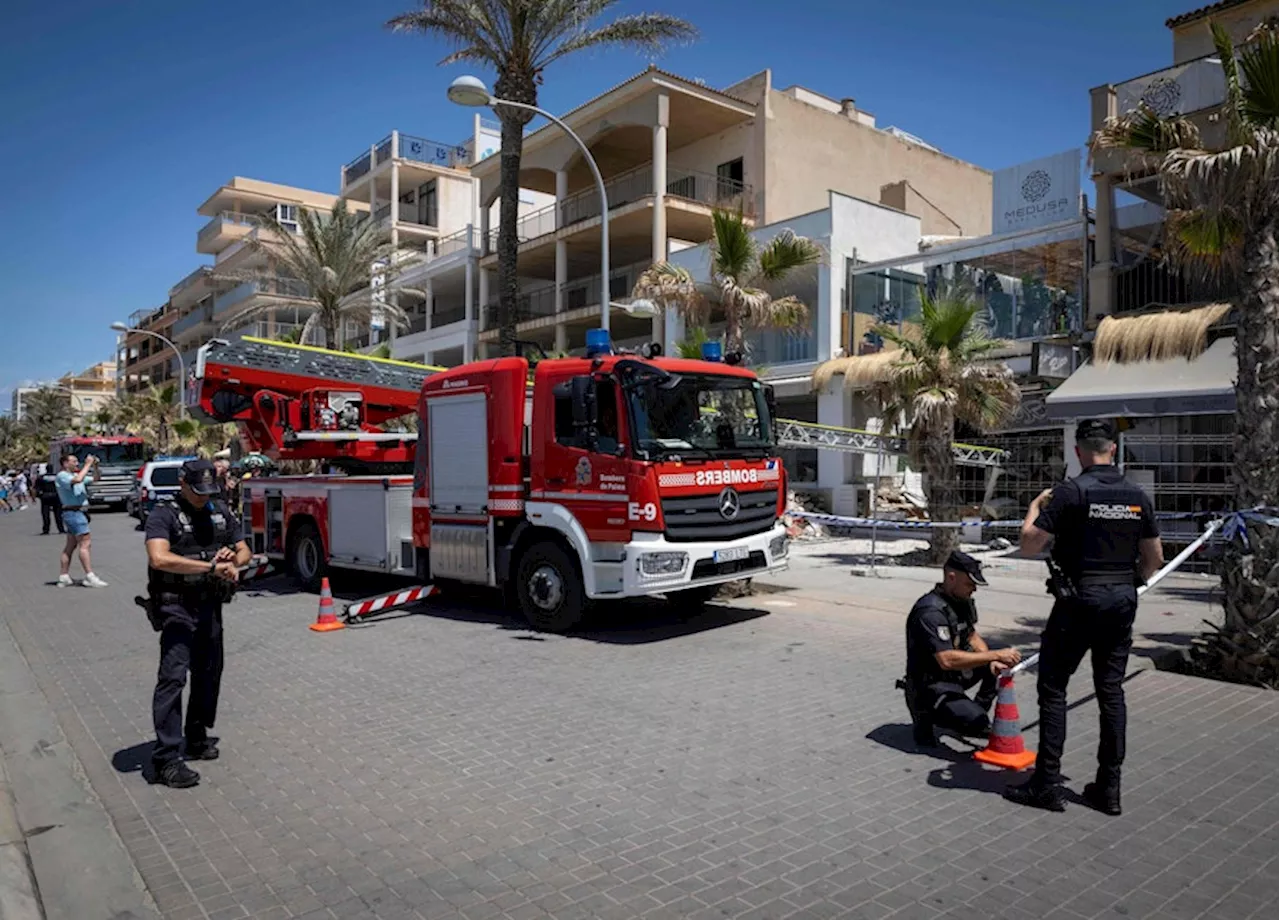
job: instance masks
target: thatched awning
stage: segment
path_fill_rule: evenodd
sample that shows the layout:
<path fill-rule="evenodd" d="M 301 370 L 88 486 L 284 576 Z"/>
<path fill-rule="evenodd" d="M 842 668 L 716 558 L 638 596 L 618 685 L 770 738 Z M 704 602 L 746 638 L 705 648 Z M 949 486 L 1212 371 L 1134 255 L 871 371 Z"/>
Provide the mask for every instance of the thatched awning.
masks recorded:
<path fill-rule="evenodd" d="M 1231 304 L 1214 304 L 1195 308 L 1117 317 L 1108 315 L 1099 325 L 1093 345 L 1093 358 L 1096 363 L 1154 361 L 1178 358 L 1189 360 L 1197 357 L 1208 348 L 1208 333 L 1211 327 L 1223 321 L 1231 311 Z"/>
<path fill-rule="evenodd" d="M 894 362 L 901 360 L 901 349 L 892 349 L 858 356 L 834 358 L 820 364 L 814 371 L 812 379 L 812 389 L 816 392 L 823 391 L 835 376 L 843 376 L 846 389 L 858 389 L 887 381 Z"/>

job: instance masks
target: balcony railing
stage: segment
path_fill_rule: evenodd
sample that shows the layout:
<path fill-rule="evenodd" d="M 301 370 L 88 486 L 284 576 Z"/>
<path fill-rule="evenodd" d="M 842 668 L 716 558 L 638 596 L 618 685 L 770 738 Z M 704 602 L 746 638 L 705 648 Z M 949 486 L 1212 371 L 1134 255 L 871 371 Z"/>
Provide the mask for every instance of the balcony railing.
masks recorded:
<path fill-rule="evenodd" d="M 394 157 L 424 164 L 454 168 L 470 165 L 470 150 L 464 145 L 448 144 L 413 135 L 395 132 L 377 143 L 371 152 L 363 152 L 343 167 L 343 186 L 347 185 L 364 176 L 377 166 Z"/>
<path fill-rule="evenodd" d="M 1189 279 L 1159 261 L 1144 260 L 1134 265 L 1120 269 L 1114 273 L 1115 311 L 1119 313 L 1149 309 L 1158 306 L 1172 307 L 1197 305 L 1230 300 L 1233 294 L 1230 286 L 1223 283 Z"/>
<path fill-rule="evenodd" d="M 1220 61 L 1217 55 L 1211 55 L 1128 80 L 1115 86 L 1117 114 L 1122 115 L 1137 109 L 1142 103 L 1160 116 L 1184 115 L 1220 105 L 1226 100 L 1226 89 Z"/>
<path fill-rule="evenodd" d="M 439 310 L 432 314 L 432 328 L 438 328 L 460 322 L 465 321 L 465 305 L 447 309 Z"/>
<path fill-rule="evenodd" d="M 520 293 L 516 307 L 517 323 L 556 316 L 555 284 Z M 575 279 L 564 284 L 563 313 L 600 305 L 600 274 Z M 647 268 L 649 263 L 644 262 L 618 269 L 611 273 L 610 284 L 610 301 L 618 301 L 628 297 L 634 283 L 640 272 Z M 483 329 L 493 328 L 497 321 L 497 299 L 493 297 L 485 307 Z"/>
<path fill-rule="evenodd" d="M 219 233 L 225 225 L 229 225 L 255 228 L 261 225 L 259 216 L 228 211 L 224 211 L 214 217 L 202 227 L 198 234 L 198 243 L 204 243 Z"/>
<path fill-rule="evenodd" d="M 211 267 L 206 265 L 198 267 L 170 289 L 169 294 L 171 298 L 178 294 L 178 293 L 209 275 L 211 271 Z"/>
<path fill-rule="evenodd" d="M 665 195 L 720 208 L 742 211 L 749 216 L 754 213 L 754 196 L 752 187 L 738 181 L 689 170 L 668 168 Z M 598 189 L 591 187 L 568 196 L 564 199 L 537 210 L 520 219 L 517 224 L 517 237 L 522 243 L 601 215 Z M 644 165 L 619 174 L 606 181 L 605 185 L 610 211 L 653 195 L 653 177 L 651 165 Z M 490 230 L 490 247 L 496 246 L 497 230 Z"/>

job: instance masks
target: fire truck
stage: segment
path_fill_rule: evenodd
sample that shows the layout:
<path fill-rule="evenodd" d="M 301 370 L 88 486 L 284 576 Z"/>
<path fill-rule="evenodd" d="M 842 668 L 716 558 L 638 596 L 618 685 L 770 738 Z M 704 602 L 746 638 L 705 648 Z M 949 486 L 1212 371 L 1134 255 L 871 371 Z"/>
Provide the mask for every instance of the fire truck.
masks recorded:
<path fill-rule="evenodd" d="M 50 444 L 50 470 L 56 473 L 60 469 L 63 456 L 75 454 L 83 464 L 89 455 L 97 456 L 99 462 L 92 474 L 94 480 L 89 490 L 90 506 L 111 506 L 124 508 L 132 494 L 136 479 L 146 461 L 146 448 L 143 438 L 131 435 L 112 436 L 100 435 L 68 435 L 53 439 Z"/>
<path fill-rule="evenodd" d="M 781 520 L 786 494 L 785 474 L 772 436 L 772 392 L 748 369 L 721 361 L 714 346 L 699 360 L 664 358 L 652 347 L 643 354 L 615 353 L 604 332 L 590 335 L 586 357 L 531 361 L 521 356 L 482 360 L 446 370 L 395 361 L 261 340 L 211 341 L 198 352 L 192 412 L 212 422 L 237 422 L 244 444 L 278 461 L 309 461 L 322 467 L 316 474 L 249 478 L 241 488 L 244 534 L 252 549 L 282 563 L 303 585 L 315 588 L 328 569 L 354 569 L 415 577 L 432 585 L 467 584 L 499 588 L 536 629 L 565 631 L 580 621 L 590 603 L 659 594 L 683 604 L 702 606 L 723 582 L 786 567 L 788 546 Z"/>

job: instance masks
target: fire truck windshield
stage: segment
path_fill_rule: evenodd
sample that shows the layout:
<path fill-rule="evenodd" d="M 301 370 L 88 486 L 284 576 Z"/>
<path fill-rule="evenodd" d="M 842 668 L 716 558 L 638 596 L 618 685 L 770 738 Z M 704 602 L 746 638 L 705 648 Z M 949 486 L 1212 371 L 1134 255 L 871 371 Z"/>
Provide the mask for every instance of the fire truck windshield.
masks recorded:
<path fill-rule="evenodd" d="M 638 454 L 647 458 L 677 455 L 725 457 L 767 454 L 773 446 L 772 427 L 763 385 L 753 378 L 708 375 L 683 375 L 671 384 L 638 386 L 629 390 L 629 408 Z"/>
<path fill-rule="evenodd" d="M 140 443 L 121 443 L 107 444 L 84 441 L 62 444 L 61 455 L 74 454 L 83 463 L 90 454 L 97 456 L 101 464 L 106 465 L 126 463 L 135 463 L 144 460 L 144 446 Z"/>

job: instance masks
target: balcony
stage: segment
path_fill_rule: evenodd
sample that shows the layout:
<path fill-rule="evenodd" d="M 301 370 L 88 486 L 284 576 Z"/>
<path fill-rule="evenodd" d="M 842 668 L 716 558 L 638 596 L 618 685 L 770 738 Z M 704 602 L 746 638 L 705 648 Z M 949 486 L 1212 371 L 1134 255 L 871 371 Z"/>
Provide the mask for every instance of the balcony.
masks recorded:
<path fill-rule="evenodd" d="M 1091 130 L 1096 131 L 1102 128 L 1107 118 L 1123 116 L 1145 105 L 1160 117 L 1187 116 L 1211 142 L 1213 133 L 1224 130 L 1216 117 L 1219 108 L 1226 100 L 1226 88 L 1219 57 L 1211 55 L 1136 77 L 1117 84 L 1099 87 L 1092 90 Z M 1113 174 L 1125 172 L 1127 164 L 1124 151 L 1105 149 L 1094 152 L 1094 172 Z"/>
<path fill-rule="evenodd" d="M 310 297 L 306 285 L 300 281 L 284 278 L 268 278 L 244 281 L 193 310 L 174 324 L 173 336 L 181 336 L 209 323 L 221 323 L 240 312 L 250 298 L 261 296 L 304 300 Z"/>
<path fill-rule="evenodd" d="M 669 167 L 667 173 L 666 195 L 671 198 L 726 210 L 742 210 L 748 217 L 754 213 L 754 192 L 751 186 L 737 181 L 695 171 Z M 594 186 L 580 191 L 527 215 L 517 223 L 517 237 L 522 244 L 553 233 L 600 216 L 599 192 Z M 604 183 L 610 212 L 653 195 L 653 174 L 651 165 L 643 165 L 614 176 Z M 497 231 L 491 230 L 489 236 L 489 252 L 496 246 Z"/>
<path fill-rule="evenodd" d="M 216 254 L 228 246 L 245 238 L 261 225 L 259 216 L 236 212 L 224 211 L 214 217 L 198 232 L 196 251 L 207 254 Z"/>
<path fill-rule="evenodd" d="M 379 142 L 372 150 L 359 155 L 342 168 L 342 184 L 344 188 L 368 174 L 383 163 L 393 158 L 424 165 L 449 168 L 463 168 L 470 165 L 471 157 L 469 149 L 463 145 L 449 144 L 398 132 L 394 132 Z"/>

